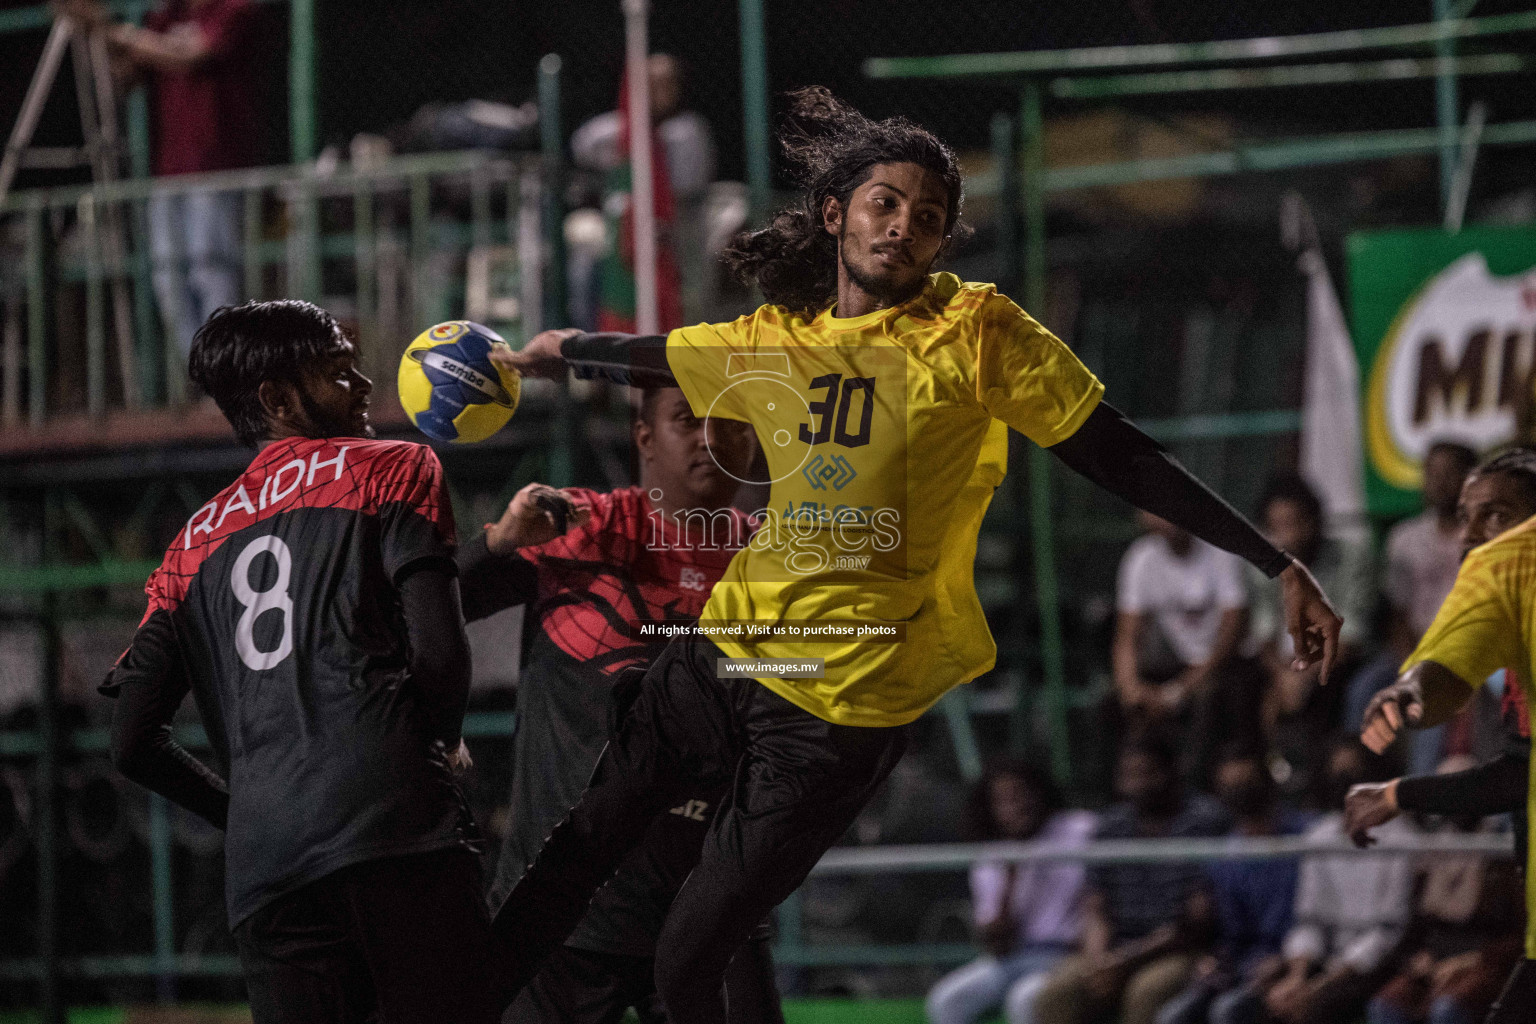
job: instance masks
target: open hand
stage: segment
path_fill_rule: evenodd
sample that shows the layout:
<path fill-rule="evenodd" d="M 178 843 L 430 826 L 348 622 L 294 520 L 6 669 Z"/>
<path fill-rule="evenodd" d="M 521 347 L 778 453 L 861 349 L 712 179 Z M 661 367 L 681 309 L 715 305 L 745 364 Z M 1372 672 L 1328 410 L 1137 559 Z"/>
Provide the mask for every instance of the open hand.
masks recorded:
<path fill-rule="evenodd" d="M 1295 559 L 1279 577 L 1288 630 L 1294 645 L 1295 659 L 1291 667 L 1295 671 L 1301 671 L 1314 664 L 1320 664 L 1320 680 L 1325 686 L 1337 656 L 1342 619 L 1333 608 L 1316 580 L 1305 566 Z"/>
<path fill-rule="evenodd" d="M 520 350 L 513 350 L 509 347 L 497 345 L 492 347 L 490 358 L 494 363 L 514 370 L 524 377 L 563 379 L 566 373 L 566 364 L 560 348 L 565 339 L 583 333 L 578 329 L 550 329 L 536 335 Z"/>

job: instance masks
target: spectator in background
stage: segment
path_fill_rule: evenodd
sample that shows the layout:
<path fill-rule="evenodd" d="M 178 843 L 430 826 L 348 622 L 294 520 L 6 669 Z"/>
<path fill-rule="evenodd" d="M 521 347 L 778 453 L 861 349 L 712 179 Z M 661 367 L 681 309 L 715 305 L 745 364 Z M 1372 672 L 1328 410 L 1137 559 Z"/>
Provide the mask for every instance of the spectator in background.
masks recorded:
<path fill-rule="evenodd" d="M 1088 872 L 1089 899 L 1081 949 L 1050 973 L 1034 1002 L 1034 1019 L 1041 1024 L 1085 1024 L 1120 1011 L 1122 1024 L 1153 1024 L 1158 1009 L 1187 984 L 1199 954 L 1209 943 L 1212 924 L 1209 900 L 1202 895 L 1202 871 L 1194 863 L 1158 862 L 1093 867 Z M 1214 837 L 1225 833 L 1230 823 L 1218 803 L 1202 794 L 1186 795 L 1180 780 L 1177 755 L 1171 743 L 1156 733 L 1146 731 L 1132 738 L 1121 752 L 1116 772 L 1117 790 L 1123 802 L 1103 813 L 1095 839 Z"/>
<path fill-rule="evenodd" d="M 1294 671 L 1294 646 L 1286 627 L 1279 588 L 1260 573 L 1246 572 L 1251 607 L 1249 641 L 1268 680 L 1264 698 L 1265 717 L 1280 776 L 1290 781 L 1289 792 L 1310 790 L 1323 768 L 1317 737 L 1333 733 L 1337 727 L 1342 686 L 1319 688 L 1317 668 Z M 1297 557 L 1311 570 L 1343 618 L 1337 673 L 1344 679 L 1360 661 L 1374 604 L 1374 585 L 1369 544 L 1324 535 L 1322 503 L 1316 493 L 1298 473 L 1286 473 L 1270 478 L 1259 505 L 1259 525 L 1271 542 Z"/>
<path fill-rule="evenodd" d="M 1009 1024 L 1024 1024 L 1043 974 L 1065 957 L 1081 938 L 1085 895 L 1083 865 L 1064 861 L 1019 863 L 981 862 L 971 868 L 970 883 L 976 929 L 987 955 L 943 977 L 927 996 L 927 1013 L 930 1024 L 970 1024 L 1007 1002 Z M 971 838 L 976 841 L 1031 840 L 1067 847 L 1081 847 L 1091 837 L 1095 823 L 1092 813 L 1064 809 L 1061 795 L 1047 772 L 1032 762 L 1009 760 L 991 764 L 971 794 L 968 809 Z"/>
<path fill-rule="evenodd" d="M 1358 734 L 1365 708 L 1376 692 L 1395 681 L 1398 667 L 1413 651 L 1454 583 L 1461 556 L 1455 508 L 1464 482 L 1478 461 L 1475 453 L 1464 445 L 1442 440 L 1430 446 L 1424 461 L 1424 512 L 1393 527 L 1386 541 L 1383 587 L 1388 606 L 1387 650 L 1352 678 L 1347 688 L 1344 729 Z M 1417 732 L 1413 737 L 1409 761 L 1415 774 L 1431 774 L 1438 762 L 1444 727 Z"/>
<path fill-rule="evenodd" d="M 1148 533 L 1132 543 L 1121 560 L 1117 588 L 1117 616 L 1113 649 L 1114 695 L 1108 710 L 1106 735 L 1111 739 L 1148 724 L 1176 720 L 1188 726 L 1184 774 L 1202 787 L 1208 785 L 1211 759 L 1225 743 L 1236 741 L 1255 748 L 1262 739 L 1261 698 L 1262 679 L 1254 663 L 1237 658 L 1246 623 L 1248 598 L 1243 583 L 1241 560 L 1192 537 L 1189 533 L 1149 513 L 1138 512 L 1138 521 Z"/>
<path fill-rule="evenodd" d="M 108 37 L 115 53 L 148 78 L 152 93 L 153 171 L 159 177 L 243 168 L 257 163 L 259 138 L 255 70 L 252 65 L 255 8 L 252 0 L 168 0 L 147 14 L 143 28 L 124 23 L 112 27 Z M 148 209 L 154 287 L 163 320 L 186 357 L 196 331 L 216 308 L 239 302 L 241 289 L 241 194 L 233 191 L 193 191 L 151 196 Z M 106 8 L 94 0 L 71 0 L 70 11 L 98 21 L 107 19 Z"/>
<path fill-rule="evenodd" d="M 1522 893 L 1518 871 L 1510 861 L 1473 854 L 1440 854 L 1427 863 L 1415 918 L 1410 927 L 1411 956 L 1405 969 L 1370 1001 L 1367 1024 L 1474 1024 L 1482 1020 L 1522 952 Z M 1485 830 L 1492 822 L 1472 813 L 1445 818 L 1441 831 L 1466 834 Z M 1439 769 L 1442 775 L 1462 773 L 1474 768 L 1470 757 L 1448 758 Z"/>
<path fill-rule="evenodd" d="M 1335 1024 L 1358 1017 L 1370 997 L 1392 976 L 1393 955 L 1404 938 L 1413 892 L 1413 860 L 1403 853 L 1368 856 L 1316 853 L 1302 858 L 1293 927 L 1284 939 L 1282 955 L 1256 968 L 1250 982 L 1217 998 L 1211 1009 L 1210 1024 Z M 1329 807 L 1341 807 L 1351 786 L 1384 778 L 1383 762 L 1351 737 L 1333 742 L 1328 761 Z M 1331 811 L 1305 832 L 1310 844 L 1336 846 L 1346 835 L 1342 811 Z M 1405 841 L 1418 833 L 1401 818 L 1381 830 L 1390 838 Z"/>
<path fill-rule="evenodd" d="M 1207 882 L 1215 909 L 1218 939 L 1215 955 L 1203 957 L 1196 965 L 1194 982 L 1159 1012 L 1156 1024 L 1206 1024 L 1213 1001 L 1223 992 L 1254 983 L 1261 968 L 1275 960 L 1292 925 L 1298 869 L 1295 858 L 1281 857 L 1275 859 L 1215 861 L 1206 866 Z M 1262 752 L 1228 748 L 1215 773 L 1217 795 L 1234 821 L 1233 837 L 1258 838 L 1301 834 L 1308 825 L 1305 815 L 1282 805 Z"/>
<path fill-rule="evenodd" d="M 715 175 L 715 149 L 708 122 L 697 112 L 680 109 L 683 93 L 681 62 L 669 54 L 652 54 L 648 63 L 649 96 L 653 122 L 652 159 L 653 202 L 658 232 L 658 327 L 665 331 L 682 325 L 681 282 L 673 236 L 679 217 L 693 217 Z M 573 305 L 597 305 L 596 329 L 634 332 L 635 298 L 631 201 L 628 80 L 621 88 L 619 108 L 599 115 L 580 126 L 572 135 L 571 148 L 576 166 L 604 175 L 604 217 L 608 227 L 605 251 L 594 267 L 590 257 L 580 266 L 573 265 Z M 595 268 L 598 279 L 595 291 L 590 280 Z"/>

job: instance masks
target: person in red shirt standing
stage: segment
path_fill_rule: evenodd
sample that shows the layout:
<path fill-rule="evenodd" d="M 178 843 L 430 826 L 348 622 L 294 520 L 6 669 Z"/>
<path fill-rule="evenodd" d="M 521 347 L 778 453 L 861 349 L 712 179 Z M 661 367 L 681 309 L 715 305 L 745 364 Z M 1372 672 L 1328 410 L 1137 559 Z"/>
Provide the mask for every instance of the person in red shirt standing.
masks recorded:
<path fill-rule="evenodd" d="M 149 78 L 152 90 L 154 174 L 161 177 L 242 168 L 257 163 L 257 101 L 254 69 L 250 66 L 255 10 L 252 0 L 167 0 L 146 16 L 143 28 L 125 23 L 111 27 L 109 38 L 115 51 Z M 242 196 L 237 191 L 196 191 L 157 194 L 149 202 L 150 245 L 154 264 L 154 285 L 162 316 L 185 356 L 198 327 L 218 308 L 240 301 Z"/>

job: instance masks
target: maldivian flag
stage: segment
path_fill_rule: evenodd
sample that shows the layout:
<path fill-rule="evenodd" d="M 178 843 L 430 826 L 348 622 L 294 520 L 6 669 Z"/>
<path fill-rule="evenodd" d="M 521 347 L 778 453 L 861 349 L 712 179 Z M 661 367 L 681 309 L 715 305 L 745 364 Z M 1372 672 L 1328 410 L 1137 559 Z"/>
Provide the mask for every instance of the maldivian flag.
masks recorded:
<path fill-rule="evenodd" d="M 599 265 L 598 331 L 636 332 L 636 283 L 634 271 L 633 215 L 630 155 L 628 72 L 621 86 L 618 112 L 620 125 L 619 152 L 622 161 L 608 173 L 605 183 L 605 217 L 611 242 Z M 651 151 L 653 207 L 657 236 L 657 328 L 664 333 L 683 325 L 680 272 L 669 238 L 675 210 L 663 141 L 653 129 Z"/>

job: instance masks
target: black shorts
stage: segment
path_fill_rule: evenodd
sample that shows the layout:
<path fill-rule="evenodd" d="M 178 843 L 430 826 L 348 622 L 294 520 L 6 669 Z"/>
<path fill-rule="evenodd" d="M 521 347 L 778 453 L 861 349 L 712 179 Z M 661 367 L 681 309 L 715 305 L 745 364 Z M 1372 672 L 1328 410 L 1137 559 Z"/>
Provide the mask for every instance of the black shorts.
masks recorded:
<path fill-rule="evenodd" d="M 905 749 L 906 728 L 862 728 L 829 723 L 805 711 L 751 678 L 718 678 L 715 664 L 723 652 L 704 639 L 674 640 L 647 669 L 638 696 L 607 747 L 588 788 L 498 909 L 496 931 L 519 960 L 513 983 L 520 988 L 573 931 L 597 890 L 612 876 L 627 852 L 642 840 L 653 819 L 703 787 L 729 779 L 726 798 L 709 826 L 698 862 L 671 905 L 656 946 L 656 983 L 673 1018 L 715 1024 L 728 1019 L 723 994 L 728 965 L 770 910 L 799 886 L 825 851 L 844 834 Z"/>
<path fill-rule="evenodd" d="M 511 995 L 495 981 L 506 974 L 483 902 L 478 857 L 462 848 L 374 860 L 346 867 L 266 904 L 234 929 L 255 1024 L 350 1024 L 376 1020 L 386 1024 L 495 1024 Z"/>
<path fill-rule="evenodd" d="M 655 986 L 653 958 L 598 952 L 564 946 L 545 962 L 544 967 L 507 1010 L 501 1024 L 617 1024 L 632 1007 L 641 1024 L 667 1024 L 668 1019 Z M 767 937 L 762 935 L 748 942 L 736 955 L 725 978 L 729 1024 L 784 1024 Z"/>

